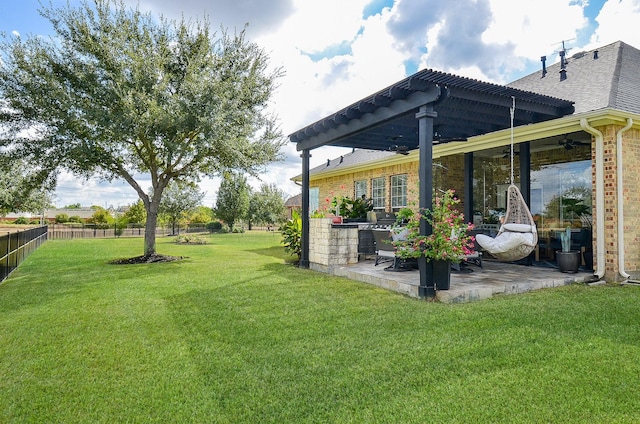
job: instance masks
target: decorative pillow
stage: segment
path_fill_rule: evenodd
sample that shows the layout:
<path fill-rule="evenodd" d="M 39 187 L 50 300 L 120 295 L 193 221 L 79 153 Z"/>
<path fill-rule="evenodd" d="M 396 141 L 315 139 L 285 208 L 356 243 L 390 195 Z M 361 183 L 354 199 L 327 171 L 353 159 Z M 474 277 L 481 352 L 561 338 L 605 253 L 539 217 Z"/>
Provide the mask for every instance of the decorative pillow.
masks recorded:
<path fill-rule="evenodd" d="M 531 245 L 533 241 L 533 233 L 508 232 L 504 232 L 495 238 L 492 238 L 486 235 L 479 234 L 475 237 L 478 244 L 490 253 L 501 253 L 509 251 L 522 244 L 526 244 Z"/>
<path fill-rule="evenodd" d="M 532 232 L 532 226 L 527 224 L 507 223 L 502 226 L 505 231 L 528 233 Z"/>

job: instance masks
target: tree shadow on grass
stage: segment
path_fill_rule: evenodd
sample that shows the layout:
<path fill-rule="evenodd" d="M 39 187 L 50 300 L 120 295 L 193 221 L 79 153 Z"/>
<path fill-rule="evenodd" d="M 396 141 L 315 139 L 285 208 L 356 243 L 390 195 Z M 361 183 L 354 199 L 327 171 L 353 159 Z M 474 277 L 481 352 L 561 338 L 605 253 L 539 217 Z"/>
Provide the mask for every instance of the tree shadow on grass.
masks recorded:
<path fill-rule="evenodd" d="M 276 258 L 281 259 L 287 262 L 295 261 L 294 257 L 286 252 L 283 246 L 270 246 L 272 247 L 265 248 L 246 250 L 249 252 L 257 254 Z"/>

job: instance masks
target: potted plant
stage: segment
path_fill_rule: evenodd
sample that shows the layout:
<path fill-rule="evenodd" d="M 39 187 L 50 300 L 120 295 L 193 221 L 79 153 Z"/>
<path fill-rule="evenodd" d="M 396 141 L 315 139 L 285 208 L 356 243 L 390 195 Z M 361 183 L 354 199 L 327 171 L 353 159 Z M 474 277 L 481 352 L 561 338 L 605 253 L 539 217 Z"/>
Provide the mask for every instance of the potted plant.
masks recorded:
<path fill-rule="evenodd" d="M 407 233 L 406 239 L 393 241 L 396 248 L 396 254 L 402 258 L 418 258 L 423 256 L 434 265 L 434 278 L 437 290 L 445 290 L 449 289 L 451 263 L 458 263 L 463 260 L 465 256 L 472 253 L 474 237 L 468 234 L 469 230 L 473 229 L 473 224 L 464 222 L 464 215 L 455 208 L 461 201 L 456 198 L 454 190 L 449 190 L 438 196 L 434 196 L 433 208 L 424 210 L 419 213 L 412 213 L 405 226 Z M 426 236 L 420 235 L 419 226 L 422 218 L 432 225 L 432 234 Z M 399 212 L 398 219 L 402 219 Z"/>
<path fill-rule="evenodd" d="M 340 196 L 338 197 L 334 197 L 332 201 L 332 206 L 336 213 L 337 216 L 341 216 L 345 222 L 365 222 L 367 218 L 367 213 L 373 209 L 373 203 L 371 199 L 366 199 L 364 195 L 360 198 L 351 199 L 347 196 Z"/>
<path fill-rule="evenodd" d="M 562 249 L 561 251 L 556 251 L 556 260 L 560 271 L 567 273 L 577 273 L 580 263 L 580 251 L 571 251 L 571 227 L 568 226 L 565 231 L 560 234 Z"/>

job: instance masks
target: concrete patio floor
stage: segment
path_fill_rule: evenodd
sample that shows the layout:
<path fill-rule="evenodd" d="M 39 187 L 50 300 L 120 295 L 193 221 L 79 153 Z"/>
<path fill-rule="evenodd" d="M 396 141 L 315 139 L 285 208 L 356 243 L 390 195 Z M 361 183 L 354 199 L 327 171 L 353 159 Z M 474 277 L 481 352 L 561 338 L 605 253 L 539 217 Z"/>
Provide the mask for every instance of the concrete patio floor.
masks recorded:
<path fill-rule="evenodd" d="M 519 265 L 488 260 L 484 260 L 482 269 L 472 264 L 467 267 L 473 272 L 458 272 L 452 271 L 450 290 L 437 291 L 436 299 L 444 303 L 462 303 L 486 299 L 498 294 L 515 294 L 528 292 L 533 290 L 563 286 L 576 282 L 589 282 L 594 280 L 593 272 L 581 271 L 575 274 L 562 273 L 556 269 L 545 267 Z M 412 297 L 418 297 L 419 270 L 401 272 L 384 271 L 389 264 L 385 263 L 374 266 L 374 259 L 366 259 L 355 264 L 335 267 L 331 270 L 332 274 L 363 282 L 405 294 Z"/>

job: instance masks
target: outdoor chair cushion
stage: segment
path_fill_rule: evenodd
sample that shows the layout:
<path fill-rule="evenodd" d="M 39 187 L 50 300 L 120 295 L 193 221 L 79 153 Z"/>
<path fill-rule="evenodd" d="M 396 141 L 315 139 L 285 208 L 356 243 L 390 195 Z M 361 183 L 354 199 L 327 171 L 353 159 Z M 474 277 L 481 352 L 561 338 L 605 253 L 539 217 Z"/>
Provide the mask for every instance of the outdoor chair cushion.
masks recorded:
<path fill-rule="evenodd" d="M 503 230 L 506 231 L 515 232 L 528 233 L 532 232 L 532 226 L 527 224 L 507 223 L 506 222 L 503 226 Z"/>
<path fill-rule="evenodd" d="M 509 251 L 517 247 L 521 244 L 529 245 L 534 243 L 534 234 L 530 232 L 527 233 L 506 231 L 494 238 L 479 233 L 476 237 L 477 243 L 486 250 L 491 253 L 501 253 Z"/>

